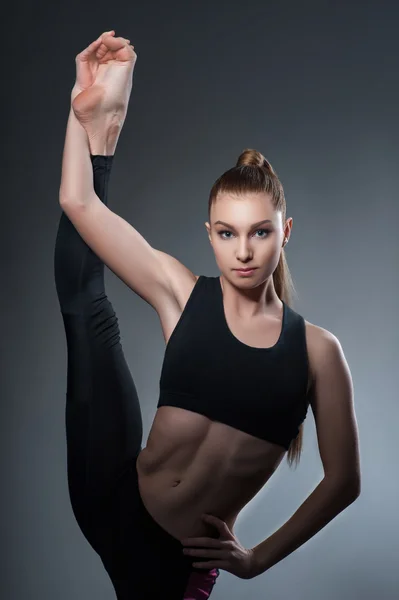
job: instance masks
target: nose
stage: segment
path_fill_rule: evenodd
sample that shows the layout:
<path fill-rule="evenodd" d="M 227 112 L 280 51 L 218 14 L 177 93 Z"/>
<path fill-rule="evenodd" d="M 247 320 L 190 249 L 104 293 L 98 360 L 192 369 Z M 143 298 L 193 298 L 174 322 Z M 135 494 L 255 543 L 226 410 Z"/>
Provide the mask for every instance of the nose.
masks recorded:
<path fill-rule="evenodd" d="M 243 237 L 238 243 L 237 255 L 237 259 L 243 262 L 247 261 L 251 259 L 253 255 L 253 252 L 251 247 L 250 242 L 246 237 Z"/>

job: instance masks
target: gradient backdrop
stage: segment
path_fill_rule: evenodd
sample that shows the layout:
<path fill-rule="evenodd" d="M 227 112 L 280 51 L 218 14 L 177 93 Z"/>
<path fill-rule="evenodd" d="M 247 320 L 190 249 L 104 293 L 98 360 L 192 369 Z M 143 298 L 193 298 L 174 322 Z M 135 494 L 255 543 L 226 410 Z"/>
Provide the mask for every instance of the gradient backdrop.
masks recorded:
<path fill-rule="evenodd" d="M 310 321 L 333 332 L 341 342 L 353 376 L 362 461 L 362 493 L 359 499 L 303 546 L 260 577 L 245 582 L 222 570 L 211 600 L 252 598 L 270 600 L 392 600 L 399 596 L 398 465 L 398 235 L 398 40 L 399 6 L 397 2 L 260 1 L 238 2 L 121 2 L 74 2 L 49 2 L 10 5 L 3 19 L 2 69 L 7 79 L 3 90 L 2 161 L 5 189 L 1 206 L 1 469 L 1 598 L 5 600 L 111 600 L 115 598 L 108 576 L 74 520 L 67 493 L 64 406 L 66 383 L 66 343 L 53 280 L 53 252 L 60 211 L 58 198 L 64 137 L 75 70 L 75 55 L 106 29 L 131 39 L 138 54 L 128 115 L 118 144 L 110 185 L 110 207 L 136 227 L 153 246 L 177 257 L 197 274 L 219 275 L 205 229 L 208 192 L 218 176 L 233 165 L 244 147 L 254 147 L 266 155 L 282 179 L 294 226 L 286 254 L 299 296 L 294 308 Z M 145 442 L 155 413 L 164 342 L 156 312 L 107 269 L 107 291 L 119 317 L 123 344 L 142 402 Z M 306 419 L 304 449 L 299 469 L 290 471 L 285 460 L 270 482 L 241 513 L 234 532 L 246 547 L 256 545 L 284 523 L 323 477 L 312 412 Z"/>

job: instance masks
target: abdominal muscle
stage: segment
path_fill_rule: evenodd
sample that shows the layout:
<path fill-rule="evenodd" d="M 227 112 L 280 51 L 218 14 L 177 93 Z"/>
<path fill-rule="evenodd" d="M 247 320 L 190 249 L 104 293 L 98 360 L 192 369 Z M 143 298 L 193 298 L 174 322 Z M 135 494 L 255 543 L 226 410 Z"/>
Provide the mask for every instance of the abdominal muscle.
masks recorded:
<path fill-rule="evenodd" d="M 140 493 L 144 505 L 154 520 L 171 535 L 177 539 L 189 537 L 219 537 L 218 531 L 201 519 L 202 513 L 211 514 L 225 521 L 231 532 L 240 511 L 256 494 L 268 480 L 280 463 L 286 451 L 282 446 L 262 440 L 219 422 L 215 422 L 202 415 L 175 407 L 163 406 L 158 409 L 148 438 L 147 445 L 141 452 L 136 462 Z"/>

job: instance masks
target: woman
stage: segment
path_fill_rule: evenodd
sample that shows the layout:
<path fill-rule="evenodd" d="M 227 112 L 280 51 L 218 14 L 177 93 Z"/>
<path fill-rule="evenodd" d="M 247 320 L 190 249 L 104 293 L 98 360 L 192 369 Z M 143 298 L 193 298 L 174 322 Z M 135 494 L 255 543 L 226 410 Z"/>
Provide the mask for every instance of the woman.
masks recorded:
<path fill-rule="evenodd" d="M 68 359 L 66 418 L 69 492 L 74 513 L 84 535 L 101 558 L 120 600 L 165 598 L 198 600 L 208 598 L 221 568 L 247 580 L 262 573 L 306 541 L 359 495 L 360 477 L 357 431 L 350 374 L 338 340 L 329 332 L 306 321 L 289 306 L 289 275 L 282 249 L 291 235 L 292 219 L 285 219 L 285 202 L 282 186 L 268 161 L 255 150 L 244 151 L 233 169 L 226 172 L 213 186 L 209 202 L 208 236 L 222 275 L 218 277 L 197 276 L 173 257 L 151 247 L 132 226 L 107 208 L 107 188 L 115 150 L 127 110 L 136 55 L 130 41 L 106 32 L 76 57 L 77 75 L 65 140 L 60 191 L 61 216 L 55 250 L 55 279 L 67 339 Z M 253 549 L 244 548 L 232 531 L 239 513 L 269 479 L 287 452 L 290 465 L 300 457 L 303 423 L 310 403 L 314 414 L 325 477 L 286 525 Z M 121 347 L 118 320 L 104 290 L 104 263 L 158 313 L 166 343 L 158 407 L 146 447 L 142 449 L 142 422 L 138 395 Z"/>

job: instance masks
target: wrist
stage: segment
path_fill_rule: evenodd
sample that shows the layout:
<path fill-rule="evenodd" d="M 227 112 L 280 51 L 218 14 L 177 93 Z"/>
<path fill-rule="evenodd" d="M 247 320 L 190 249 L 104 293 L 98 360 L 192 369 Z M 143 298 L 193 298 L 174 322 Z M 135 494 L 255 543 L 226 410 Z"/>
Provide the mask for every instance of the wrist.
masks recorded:
<path fill-rule="evenodd" d="M 91 155 L 100 155 L 107 156 L 114 155 L 115 151 L 121 131 L 121 127 L 117 125 L 113 126 L 110 126 L 105 129 L 89 132 L 88 133 L 88 140 Z"/>
<path fill-rule="evenodd" d="M 125 116 L 119 111 L 111 115 L 101 114 L 86 116 L 76 114 L 71 104 L 71 113 L 72 117 L 86 133 L 88 143 L 91 155 L 113 155 L 115 151 L 123 125 Z"/>
<path fill-rule="evenodd" d="M 251 578 L 257 577 L 267 571 L 271 566 L 268 559 L 265 546 L 258 545 L 258 546 L 251 548 L 252 554 L 252 561 Z"/>

